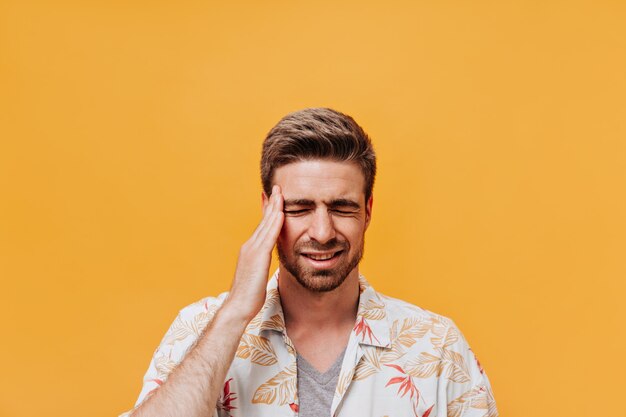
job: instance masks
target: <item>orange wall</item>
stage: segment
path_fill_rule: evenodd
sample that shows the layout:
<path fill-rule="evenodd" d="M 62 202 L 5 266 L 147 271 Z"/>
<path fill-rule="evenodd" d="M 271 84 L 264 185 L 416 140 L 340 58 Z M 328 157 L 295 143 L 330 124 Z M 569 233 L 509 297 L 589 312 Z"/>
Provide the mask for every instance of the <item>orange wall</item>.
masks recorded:
<path fill-rule="evenodd" d="M 110 416 L 132 407 L 154 348 L 180 308 L 206 295 L 215 295 L 229 287 L 238 250 L 260 219 L 259 150 L 265 132 L 287 112 L 309 106 L 330 106 L 353 115 L 373 137 L 380 166 L 362 271 L 379 290 L 455 319 L 490 375 L 502 417 L 619 415 L 625 370 L 626 191 L 626 6 L 620 1 L 486 1 L 326 2 L 280 1 L 217 4 L 207 1 L 44 1 L 4 0 L 0 4 L 0 312 L 2 320 L 0 351 L 0 416 Z"/>

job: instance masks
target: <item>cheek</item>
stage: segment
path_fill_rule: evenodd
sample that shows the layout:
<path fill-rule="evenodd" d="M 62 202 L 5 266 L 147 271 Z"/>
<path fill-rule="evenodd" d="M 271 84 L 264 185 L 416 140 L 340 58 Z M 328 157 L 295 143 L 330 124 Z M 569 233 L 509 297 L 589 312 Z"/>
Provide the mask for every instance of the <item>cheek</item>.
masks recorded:
<path fill-rule="evenodd" d="M 339 220 L 335 220 L 334 224 L 336 232 L 344 237 L 349 240 L 361 239 L 364 232 L 364 225 L 361 220 L 351 219 L 341 219 Z"/>
<path fill-rule="evenodd" d="M 298 234 L 298 222 L 291 218 L 285 217 L 285 219 L 278 238 L 281 242 L 286 243 L 297 238 Z"/>

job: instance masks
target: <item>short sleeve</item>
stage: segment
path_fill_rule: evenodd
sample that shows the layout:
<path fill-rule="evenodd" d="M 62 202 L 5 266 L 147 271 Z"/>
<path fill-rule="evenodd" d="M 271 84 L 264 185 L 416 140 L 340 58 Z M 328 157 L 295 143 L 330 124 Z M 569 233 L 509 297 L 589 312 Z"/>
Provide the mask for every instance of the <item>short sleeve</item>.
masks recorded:
<path fill-rule="evenodd" d="M 186 307 L 181 310 L 165 334 L 160 344 L 154 353 L 147 371 L 144 376 L 142 389 L 133 409 L 122 414 L 118 417 L 127 417 L 144 401 L 167 380 L 168 376 L 179 363 L 183 360 L 187 353 L 193 346 L 206 327 L 211 321 L 227 296 L 227 292 L 215 297 L 208 297 Z"/>
<path fill-rule="evenodd" d="M 498 417 L 496 405 L 489 380 L 485 371 L 463 335 L 451 320 L 447 334 L 448 344 L 444 343 L 439 349 L 443 362 L 443 370 L 440 382 L 445 389 L 445 401 L 447 408 L 447 414 L 441 413 L 449 417 Z"/>

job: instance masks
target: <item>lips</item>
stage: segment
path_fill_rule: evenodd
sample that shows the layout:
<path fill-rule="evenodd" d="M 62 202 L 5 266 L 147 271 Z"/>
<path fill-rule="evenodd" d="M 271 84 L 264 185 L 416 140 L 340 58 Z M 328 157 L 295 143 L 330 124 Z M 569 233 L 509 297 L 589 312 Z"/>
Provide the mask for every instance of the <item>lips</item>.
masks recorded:
<path fill-rule="evenodd" d="M 336 257 L 344 251 L 340 250 L 335 252 L 315 253 L 302 253 L 302 255 L 312 260 L 317 261 L 327 261 L 332 259 Z"/>

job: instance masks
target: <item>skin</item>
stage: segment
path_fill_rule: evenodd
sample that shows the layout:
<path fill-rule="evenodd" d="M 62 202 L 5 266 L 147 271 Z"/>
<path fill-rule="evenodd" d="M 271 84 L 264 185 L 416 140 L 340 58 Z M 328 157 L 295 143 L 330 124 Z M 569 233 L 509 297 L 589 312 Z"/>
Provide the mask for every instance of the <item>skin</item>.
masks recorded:
<path fill-rule="evenodd" d="M 373 202 L 371 196 L 366 205 L 364 190 L 364 177 L 357 164 L 324 160 L 308 160 L 285 165 L 275 170 L 273 181 L 282 187 L 285 204 L 285 221 L 277 242 L 278 253 L 282 253 L 280 265 L 279 289 L 288 335 L 298 351 L 309 363 L 322 372 L 328 369 L 345 347 L 356 318 L 359 297 L 358 270 L 358 261 L 363 250 L 364 234 L 370 222 Z M 302 252 L 330 252 L 341 249 L 337 265 L 330 269 L 314 268 Z M 299 279 L 286 267 L 286 263 L 294 265 L 301 273 Z M 298 200 L 311 200 L 306 204 L 293 204 Z M 347 202 L 356 203 L 352 207 Z M 344 200 L 344 204 L 335 204 Z M 307 281 L 305 286 L 300 281 Z M 268 201 L 265 196 L 264 205 Z M 333 290 L 323 290 L 329 287 Z"/>
<path fill-rule="evenodd" d="M 372 197 L 366 204 L 363 190 L 364 178 L 358 166 L 351 163 L 322 160 L 312 160 L 293 163 L 276 169 L 271 197 L 262 194 L 263 218 L 250 238 L 241 247 L 229 296 L 193 347 L 160 388 L 133 412 L 132 416 L 175 416 L 196 417 L 213 415 L 222 385 L 246 327 L 262 307 L 265 299 L 272 250 L 276 245 L 284 261 L 280 265 L 279 288 L 288 334 L 300 354 L 321 371 L 326 370 L 344 349 L 355 321 L 359 294 L 357 265 L 350 268 L 355 259 L 358 265 L 363 245 L 363 237 L 371 219 Z M 338 250 L 343 250 L 329 267 L 311 262 L 302 253 Z M 353 201 L 357 205 L 349 209 L 331 203 L 340 199 Z M 283 204 L 285 200 L 310 200 L 305 207 Z M 297 279 L 286 267 L 304 272 Z"/>

